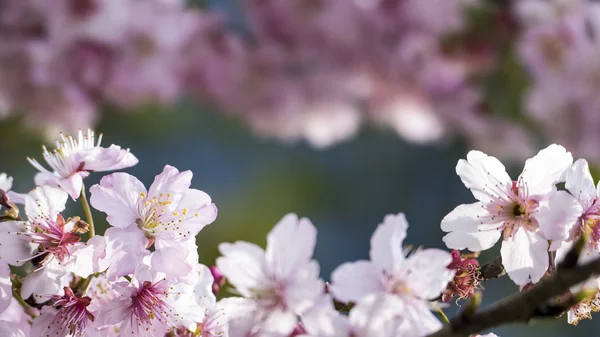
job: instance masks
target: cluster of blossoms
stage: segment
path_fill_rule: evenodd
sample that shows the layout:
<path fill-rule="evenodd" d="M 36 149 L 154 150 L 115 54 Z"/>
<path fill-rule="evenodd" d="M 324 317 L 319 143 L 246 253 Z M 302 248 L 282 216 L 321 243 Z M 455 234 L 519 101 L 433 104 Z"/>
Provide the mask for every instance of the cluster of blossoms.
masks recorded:
<path fill-rule="evenodd" d="M 522 290 L 556 271 L 556 263 L 561 262 L 576 240 L 585 240 L 579 263 L 585 263 L 600 256 L 600 185 L 596 189 L 586 159 L 579 159 L 573 162 L 573 156 L 560 145 L 551 145 L 526 161 L 523 171 L 515 181 L 510 178 L 500 161 L 479 151 L 468 152 L 467 159 L 458 161 L 456 171 L 467 188 L 471 190 L 478 202 L 458 206 L 442 220 L 441 227 L 446 233 L 443 240 L 449 248 L 479 251 L 490 249 L 500 240 L 502 263 L 508 275 Z M 590 318 L 590 312 L 600 310 L 598 295 L 600 278 L 574 286 L 571 290 L 574 294 L 585 291 L 589 295 L 586 300 L 573 307 L 568 314 L 569 323 L 576 324 L 581 318 Z M 557 189 L 558 183 L 564 183 L 564 189 Z"/>
<path fill-rule="evenodd" d="M 315 147 L 325 147 L 354 136 L 364 122 L 392 128 L 407 140 L 420 143 L 438 140 L 457 131 L 483 147 L 497 152 L 530 141 L 522 129 L 501 117 L 486 114 L 481 87 L 469 82 L 470 78 L 478 76 L 489 60 L 486 53 L 469 39 L 449 49 L 444 42 L 447 37 L 467 29 L 466 9 L 481 4 L 476 0 L 373 0 L 359 1 L 333 0 L 305 1 L 241 0 L 243 35 L 233 31 L 221 11 L 189 7 L 181 0 L 61 0 L 51 4 L 35 0 L 5 0 L 0 6 L 0 117 L 20 113 L 30 125 L 45 125 L 52 133 L 57 128 L 75 131 L 92 125 L 98 120 L 98 110 L 102 103 L 129 109 L 149 103 L 172 105 L 181 95 L 190 94 L 201 101 L 213 104 L 225 113 L 243 118 L 258 134 L 287 141 L 305 139 Z M 531 147 L 519 146 L 520 156 L 529 155 Z M 498 137 L 507 142 L 495 142 Z"/>
<path fill-rule="evenodd" d="M 371 237 L 370 260 L 342 264 L 331 274 L 331 284 L 319 278 L 319 265 L 313 258 L 317 230 L 310 220 L 291 214 L 285 215 L 268 235 L 266 250 L 249 242 L 221 243 L 219 249 L 222 255 L 211 268 L 199 263 L 195 238 L 203 228 L 216 220 L 217 209 L 206 192 L 191 188 L 192 173 L 166 165 L 148 189 L 137 178 L 122 172 L 108 174 L 89 189 L 89 204 L 83 181 L 90 173 L 123 169 L 137 164 L 136 156 L 118 146 L 102 147 L 91 130 L 75 138 L 61 135 L 53 152 L 43 148 L 48 169 L 32 158 L 28 160 L 40 171 L 35 177 L 36 187 L 26 195 L 10 191 L 13 180 L 4 174 L 0 175 L 0 203 L 4 209 L 0 224 L 0 331 L 3 336 L 26 337 L 140 336 L 149 337 L 237 337 L 279 336 L 350 337 L 421 337 L 439 330 L 443 325 L 431 311 L 440 309 L 435 299 L 448 295 L 449 283 L 465 275 L 455 273 L 455 267 L 464 265 L 456 254 L 437 249 L 408 249 L 403 246 L 409 224 L 402 213 L 387 215 Z M 104 213 L 110 227 L 101 235 L 95 233 L 91 207 Z M 83 205 L 85 220 L 77 216 L 65 217 L 66 202 L 79 199 Z M 235 296 L 216 300 L 225 282 L 229 283 Z M 339 306 L 350 308 L 348 313 L 336 310 Z M 25 220 L 19 213 L 24 208 Z"/>

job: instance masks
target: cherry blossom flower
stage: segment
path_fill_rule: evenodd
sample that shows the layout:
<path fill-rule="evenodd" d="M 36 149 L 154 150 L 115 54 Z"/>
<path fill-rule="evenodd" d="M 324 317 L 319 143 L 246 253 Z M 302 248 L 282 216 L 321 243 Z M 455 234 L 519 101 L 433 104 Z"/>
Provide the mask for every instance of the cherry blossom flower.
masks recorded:
<path fill-rule="evenodd" d="M 192 171 L 179 172 L 176 168 L 167 165 L 161 174 L 157 175 L 148 191 L 137 178 L 125 173 L 116 173 L 103 177 L 99 184 L 90 187 L 91 196 L 90 202 L 93 207 L 106 213 L 108 222 L 115 227 L 107 231 L 108 245 L 117 245 L 108 251 L 110 264 L 122 269 L 109 273 L 113 275 L 120 276 L 129 274 L 147 253 L 147 248 L 154 244 L 156 249 L 153 255 L 153 266 L 174 277 L 181 277 L 191 270 L 187 257 L 196 252 L 195 237 L 201 229 L 215 220 L 217 215 L 217 209 L 208 194 L 196 189 L 190 189 Z M 112 250 L 117 255 L 110 255 Z"/>
<path fill-rule="evenodd" d="M 584 232 L 588 235 L 589 240 L 588 244 L 592 246 L 591 249 L 600 250 L 600 213 L 600 204 L 599 200 L 600 192 L 600 184 L 597 189 L 594 185 L 594 181 L 591 175 L 587 161 L 584 159 L 579 159 L 566 171 L 565 178 L 565 188 L 581 203 L 582 212 L 580 216 L 573 225 L 569 235 L 569 240 L 573 240 L 579 237 L 580 234 Z"/>
<path fill-rule="evenodd" d="M 34 262 L 35 269 L 24 279 L 21 294 L 26 299 L 32 294 L 36 295 L 36 300 L 41 300 L 38 294 L 56 294 L 68 284 L 71 272 L 82 277 L 86 277 L 95 272 L 99 271 L 103 268 L 99 263 L 99 259 L 103 257 L 105 244 L 102 236 L 96 236 L 86 243 L 80 242 L 79 236 L 73 232 L 78 219 L 65 220 L 60 213 L 64 209 L 68 197 L 67 193 L 60 189 L 48 186 L 42 186 L 36 188 L 25 196 L 25 209 L 28 221 L 14 221 L 4 222 L 0 228 L 0 255 L 8 264 L 19 266 L 28 261 Z"/>
<path fill-rule="evenodd" d="M 195 325 L 195 316 L 202 312 L 202 308 L 198 305 L 194 295 L 193 287 L 180 283 L 176 284 L 171 280 L 167 279 L 164 273 L 158 272 L 148 265 L 146 260 L 144 264 L 138 265 L 130 281 L 119 281 L 113 283 L 113 289 L 121 295 L 100 308 L 98 314 L 98 326 L 118 325 L 119 336 L 164 337 L 166 333 L 182 326 L 190 327 Z"/>
<path fill-rule="evenodd" d="M 409 336 L 404 325 L 406 314 L 403 310 L 404 306 L 401 300 L 396 297 L 383 294 L 372 294 L 362 298 L 353 308 L 347 317 L 334 310 L 330 297 L 326 296 L 302 317 L 303 326 L 306 333 L 299 336 L 308 337 L 398 337 Z"/>
<path fill-rule="evenodd" d="M 229 319 L 230 337 L 246 336 L 250 333 L 260 336 L 288 336 L 294 329 L 297 320 L 296 316 L 310 308 L 324 291 L 324 283 L 318 278 L 319 270 L 318 263 L 311 258 L 316 241 L 316 229 L 308 218 L 299 218 L 294 214 L 286 214 L 267 236 L 267 246 L 266 251 L 254 244 L 241 241 L 233 243 L 221 243 L 218 250 L 224 255 L 216 260 L 218 268 L 243 298 L 230 298 L 224 303 Z"/>
<path fill-rule="evenodd" d="M 512 181 L 502 164 L 495 158 L 478 151 L 470 151 L 467 156 L 467 160 L 459 160 L 456 170 L 462 181 L 472 192 L 478 202 L 458 206 L 441 221 L 441 229 L 449 233 L 442 238 L 448 247 L 454 249 L 468 249 L 472 251 L 479 251 L 491 248 L 503 236 L 501 252 L 504 267 L 511 279 L 518 285 L 538 282 L 549 267 L 548 251 L 550 247 L 547 240 L 566 240 L 568 228 L 581 213 L 581 208 L 576 200 L 565 191 L 557 191 L 555 184 L 563 180 L 565 172 L 572 162 L 572 155 L 561 146 L 553 144 L 542 150 L 534 157 L 526 161 L 524 169 L 517 181 Z"/>
<path fill-rule="evenodd" d="M 359 261 L 351 263 L 344 263 L 334 270 L 331 276 L 332 283 L 331 288 L 334 297 L 343 302 L 357 302 L 369 294 L 384 293 L 398 298 L 403 305 L 405 315 L 415 336 L 424 336 L 441 328 L 441 324 L 430 311 L 431 307 L 430 301 L 440 296 L 454 276 L 454 272 L 446 267 L 453 261 L 451 255 L 447 252 L 437 249 L 416 250 L 412 255 L 407 256 L 407 251 L 403 250 L 402 245 L 405 238 L 408 225 L 404 214 L 400 213 L 396 215 L 387 215 L 375 231 L 371 239 L 370 261 Z"/>
<path fill-rule="evenodd" d="M 95 316 L 87 309 L 92 299 L 86 296 L 82 297 L 76 296 L 71 288 L 65 287 L 63 296 L 51 296 L 55 303 L 51 306 L 44 306 L 40 315 L 35 318 L 32 323 L 32 336 L 54 336 L 65 337 L 69 336 L 76 337 L 99 337 L 104 336 L 93 327 Z"/>
<path fill-rule="evenodd" d="M 138 163 L 137 158 L 127 150 L 123 149 L 119 146 L 113 145 L 107 148 L 100 146 L 102 135 L 100 135 L 96 143 L 93 130 L 88 129 L 86 136 L 80 129 L 76 140 L 71 136 L 65 137 L 61 132 L 60 139 L 56 141 L 56 147 L 51 153 L 44 145 L 42 153 L 47 164 L 51 167 L 52 171 L 48 170 L 33 158 L 28 158 L 29 162 L 40 171 L 35 177 L 35 184 L 40 185 L 51 185 L 65 190 L 74 200 L 78 198 L 82 190 L 84 180 L 91 172 L 100 171 L 111 171 L 130 167 Z"/>

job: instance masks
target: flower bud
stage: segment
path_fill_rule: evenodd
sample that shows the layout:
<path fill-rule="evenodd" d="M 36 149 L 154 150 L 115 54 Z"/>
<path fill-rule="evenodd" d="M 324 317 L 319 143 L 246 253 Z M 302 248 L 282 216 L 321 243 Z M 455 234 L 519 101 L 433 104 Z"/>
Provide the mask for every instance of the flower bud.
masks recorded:
<path fill-rule="evenodd" d="M 477 260 L 473 258 L 463 258 L 457 250 L 452 250 L 452 256 L 453 260 L 447 267 L 447 268 L 455 271 L 455 275 L 452 281 L 448 285 L 446 290 L 442 296 L 442 300 L 447 303 L 451 301 L 454 296 L 458 296 L 458 299 L 465 299 L 471 297 L 479 285 L 479 264 Z"/>
<path fill-rule="evenodd" d="M 220 271 L 217 267 L 218 266 L 212 266 L 209 268 L 214 280 L 212 290 L 215 295 L 217 295 L 220 290 L 221 287 L 225 284 L 226 280 L 222 273 Z"/>

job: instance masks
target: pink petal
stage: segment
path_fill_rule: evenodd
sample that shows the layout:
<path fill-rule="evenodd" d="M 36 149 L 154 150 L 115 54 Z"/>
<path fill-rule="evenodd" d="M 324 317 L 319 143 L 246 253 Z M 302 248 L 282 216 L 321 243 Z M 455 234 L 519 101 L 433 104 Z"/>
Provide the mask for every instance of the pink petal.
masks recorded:
<path fill-rule="evenodd" d="M 99 184 L 95 185 L 90 188 L 91 197 L 90 202 L 93 207 L 107 214 L 107 220 L 112 226 L 120 228 L 126 228 L 134 224 L 139 217 L 138 208 L 138 204 L 141 194 L 146 192 L 145 188 L 139 180 L 133 176 L 125 173 L 114 173 L 102 178 Z"/>
<path fill-rule="evenodd" d="M 373 263 L 369 261 L 358 261 L 351 263 L 345 263 L 336 268 L 331 275 L 331 279 L 332 283 L 330 288 L 334 297 L 338 300 L 345 303 L 357 301 L 369 294 L 385 291 L 381 281 L 381 270 Z"/>
<path fill-rule="evenodd" d="M 436 298 L 446 289 L 447 285 L 453 278 L 454 272 L 446 267 L 451 263 L 452 259 L 451 254 L 445 251 L 437 249 L 426 249 L 417 252 L 407 258 L 403 267 L 404 281 L 407 287 L 412 291 L 420 298 L 426 300 L 431 300 Z"/>
<path fill-rule="evenodd" d="M 163 172 L 155 177 L 154 181 L 150 187 L 148 192 L 148 196 L 159 196 L 160 193 L 166 194 L 170 193 L 177 202 L 189 188 L 191 184 L 191 180 L 193 175 L 191 171 L 186 171 L 180 172 L 174 167 L 167 165 L 164 168 Z"/>
<path fill-rule="evenodd" d="M 579 201 L 570 194 L 565 191 L 557 191 L 550 196 L 548 200 L 541 201 L 538 210 L 533 216 L 537 220 L 541 232 L 547 240 L 559 241 L 566 240 L 571 236 L 571 233 L 579 224 L 578 220 L 584 211 Z"/>
<path fill-rule="evenodd" d="M 380 268 L 390 273 L 394 272 L 396 267 L 404 261 L 404 254 L 402 246 L 408 227 L 408 223 L 403 212 L 396 215 L 390 214 L 385 216 L 383 223 L 379 224 L 372 236 L 370 242 L 370 257 L 372 262 Z"/>
<path fill-rule="evenodd" d="M 250 297 L 251 295 L 250 289 L 261 289 L 268 286 L 264 272 L 265 265 L 264 258 L 264 252 L 261 248 L 254 244 L 241 241 L 233 243 L 220 243 L 219 250 L 223 256 L 216 259 L 217 266 L 230 282 L 242 295 Z"/>
<path fill-rule="evenodd" d="M 576 198 L 577 198 L 582 205 L 585 211 L 591 207 L 597 196 L 597 193 L 593 178 L 592 178 L 587 161 L 584 159 L 580 159 L 568 168 L 565 174 L 565 188 Z"/>
<path fill-rule="evenodd" d="M 65 209 L 66 204 L 68 197 L 67 193 L 60 189 L 46 185 L 34 188 L 31 192 L 29 192 L 25 198 L 25 209 L 29 219 L 33 219 L 36 217 L 47 217 L 52 220 L 56 220 L 56 216 Z"/>
<path fill-rule="evenodd" d="M 316 241 L 317 231 L 313 224 L 306 218 L 299 219 L 295 214 L 287 214 L 277 223 L 267 236 L 267 246 L 265 254 L 266 261 L 270 265 L 272 273 L 281 280 L 286 279 L 294 270 L 298 266 L 309 261 L 312 257 Z"/>

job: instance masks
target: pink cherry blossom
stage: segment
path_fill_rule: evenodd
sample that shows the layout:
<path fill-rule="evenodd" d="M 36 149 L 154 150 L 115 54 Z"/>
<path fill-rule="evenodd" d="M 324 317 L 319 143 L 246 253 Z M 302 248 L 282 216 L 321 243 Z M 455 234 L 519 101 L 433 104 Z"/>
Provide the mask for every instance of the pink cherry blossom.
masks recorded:
<path fill-rule="evenodd" d="M 325 297 L 302 317 L 303 326 L 307 333 L 299 335 L 305 337 L 401 337 L 415 336 L 407 333 L 406 314 L 403 303 L 399 298 L 380 293 L 368 295 L 355 304 L 347 317 L 334 310 L 330 297 Z"/>
<path fill-rule="evenodd" d="M 441 324 L 430 311 L 431 307 L 430 301 L 440 296 L 445 290 L 448 284 L 453 278 L 454 272 L 446 267 L 453 261 L 450 253 L 437 249 L 416 250 L 413 254 L 407 256 L 407 251 L 402 248 L 408 226 L 404 213 L 400 213 L 396 215 L 388 215 L 384 218 L 384 222 L 377 227 L 371 239 L 370 261 L 358 261 L 351 263 L 344 263 L 334 270 L 331 276 L 332 283 L 331 288 L 334 297 L 343 302 L 356 302 L 369 295 L 383 293 L 397 298 L 404 308 L 405 316 L 415 336 L 424 336 L 441 328 Z"/>
<path fill-rule="evenodd" d="M 60 139 L 56 141 L 56 147 L 51 153 L 44 145 L 42 153 L 47 164 L 51 167 L 52 171 L 47 170 L 33 158 L 28 158 L 29 162 L 40 171 L 35 177 L 36 185 L 48 185 L 59 187 L 67 192 L 74 200 L 78 198 L 83 186 L 83 181 L 91 172 L 100 171 L 111 171 L 130 167 L 138 163 L 137 158 L 127 150 L 115 145 L 106 148 L 100 146 L 102 134 L 96 143 L 93 130 L 88 129 L 86 136 L 80 129 L 76 140 L 71 136 L 65 137 L 61 132 Z"/>
<path fill-rule="evenodd" d="M 147 264 L 139 264 L 130 281 L 125 280 L 113 283 L 113 288 L 120 296 L 99 308 L 98 314 L 99 326 L 117 325 L 121 336 L 164 337 L 167 332 L 174 330 L 183 325 L 187 327 L 194 325 L 194 317 L 202 312 L 202 308 L 198 305 L 194 295 L 193 287 L 183 284 L 177 284 L 166 278 L 164 273 L 157 272 Z"/>
<path fill-rule="evenodd" d="M 176 168 L 167 165 L 161 174 L 157 175 L 148 191 L 137 178 L 125 173 L 116 173 L 103 177 L 99 184 L 91 186 L 91 206 L 106 213 L 108 222 L 114 227 L 107 233 L 108 245 L 118 245 L 108 251 L 110 263 L 118 268 L 126 268 L 120 271 L 110 271 L 109 274 L 119 276 L 128 275 L 146 253 L 148 248 L 154 244 L 156 249 L 153 255 L 153 265 L 173 276 L 184 276 L 186 272 L 191 270 L 187 262 L 187 256 L 194 256 L 196 249 L 194 238 L 202 228 L 214 221 L 217 215 L 217 209 L 208 194 L 196 189 L 190 189 L 192 175 L 191 171 L 179 172 Z"/>
<path fill-rule="evenodd" d="M 502 164 L 495 158 L 478 151 L 469 151 L 466 160 L 461 159 L 457 165 L 456 170 L 462 181 L 472 192 L 478 202 L 458 206 L 441 221 L 442 230 L 449 232 L 443 239 L 448 247 L 454 249 L 468 249 L 472 251 L 479 251 L 489 249 L 503 236 L 501 252 L 503 264 L 510 278 L 519 285 L 538 282 L 549 267 L 548 250 L 550 249 L 548 240 L 565 240 L 568 225 L 573 223 L 581 213 L 581 209 L 575 199 L 565 191 L 557 191 L 555 184 L 564 180 L 565 172 L 572 162 L 572 155 L 559 145 L 551 145 L 526 161 L 524 169 L 517 181 L 512 181 Z"/>
<path fill-rule="evenodd" d="M 94 316 L 88 309 L 92 298 L 85 296 L 80 298 L 74 294 L 72 289 L 65 287 L 63 296 L 51 296 L 54 302 L 52 306 L 44 306 L 40 315 L 35 318 L 32 323 L 32 336 L 83 337 L 101 337 L 102 335 L 93 328 Z"/>
<path fill-rule="evenodd" d="M 224 255 L 217 259 L 217 266 L 236 290 L 243 298 L 231 298 L 224 304 L 229 317 L 231 337 L 245 336 L 252 331 L 258 335 L 287 336 L 292 332 L 297 321 L 296 316 L 310 308 L 324 291 L 324 284 L 318 277 L 319 267 L 316 261 L 311 259 L 316 241 L 316 229 L 308 218 L 299 218 L 294 214 L 288 214 L 281 219 L 267 236 L 267 246 L 266 251 L 252 243 L 240 241 L 233 243 L 221 243 L 218 250 Z"/>
<path fill-rule="evenodd" d="M 33 271 L 25 277 L 21 291 L 22 297 L 27 298 L 32 294 L 36 295 L 36 300 L 43 300 L 37 295 L 44 294 L 56 294 L 71 280 L 71 272 L 82 277 L 86 277 L 93 273 L 106 269 L 98 262 L 104 255 L 104 238 L 100 236 L 95 237 L 86 243 L 80 242 L 79 236 L 73 232 L 75 224 L 79 219 L 65 220 L 60 212 L 64 210 L 68 197 L 67 193 L 60 189 L 48 186 L 42 186 L 36 188 L 25 196 L 25 211 L 28 217 L 28 221 L 15 221 L 5 222 L 0 228 L 0 255 L 9 264 L 19 266 L 28 261 L 34 262 L 35 267 Z"/>

